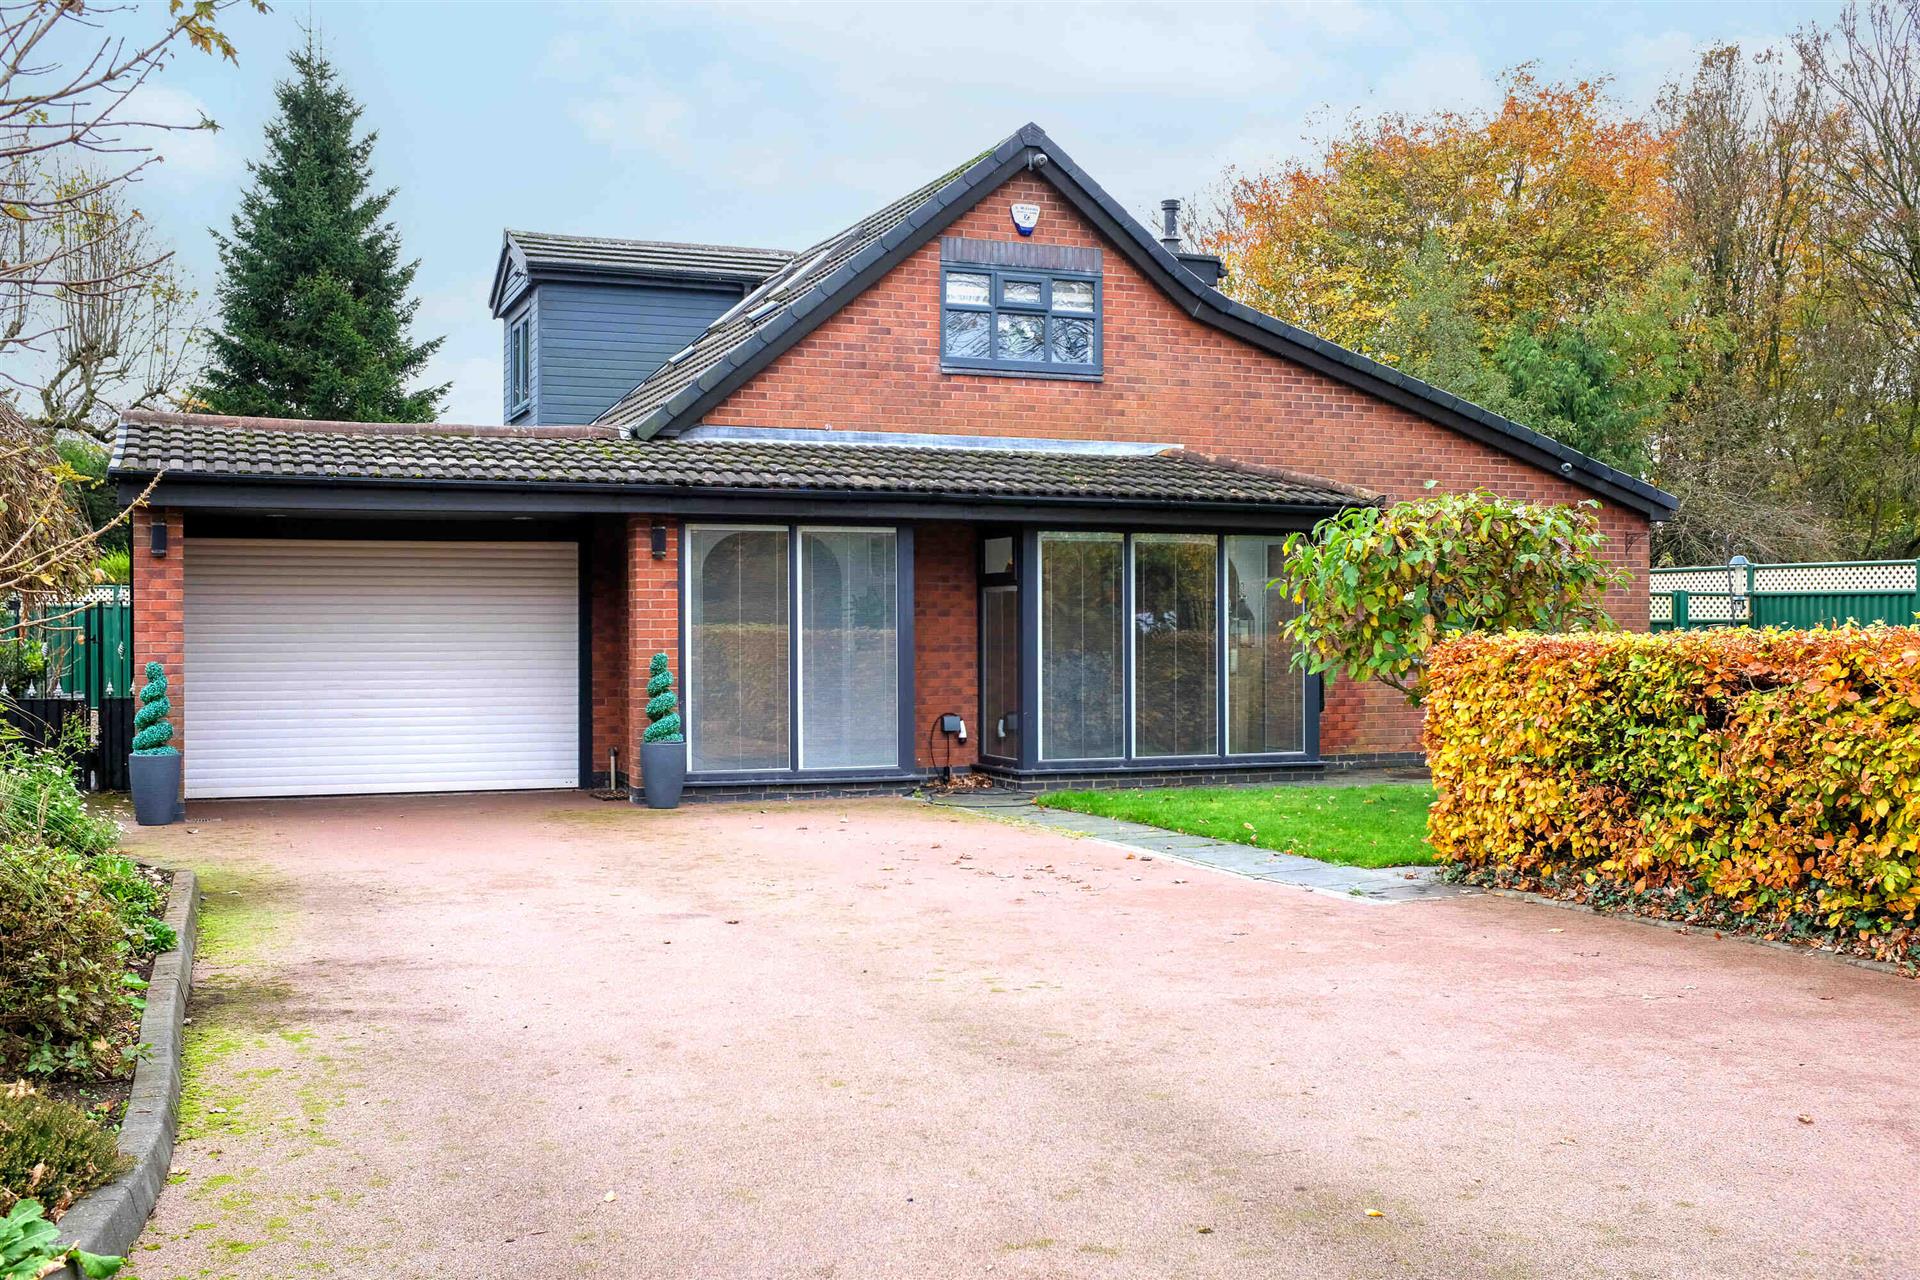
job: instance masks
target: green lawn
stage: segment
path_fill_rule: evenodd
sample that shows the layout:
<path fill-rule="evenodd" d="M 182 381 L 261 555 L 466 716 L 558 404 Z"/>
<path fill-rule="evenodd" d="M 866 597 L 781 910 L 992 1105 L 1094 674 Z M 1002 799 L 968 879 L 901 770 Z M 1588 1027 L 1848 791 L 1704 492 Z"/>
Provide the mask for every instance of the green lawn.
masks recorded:
<path fill-rule="evenodd" d="M 1038 798 L 1043 806 L 1144 823 L 1174 831 L 1217 838 L 1336 863 L 1368 867 L 1427 865 L 1436 861 L 1425 840 L 1427 810 L 1435 795 L 1425 783 L 1360 785 L 1293 785 L 1270 788 L 1176 788 L 1143 790 L 1054 792 Z"/>

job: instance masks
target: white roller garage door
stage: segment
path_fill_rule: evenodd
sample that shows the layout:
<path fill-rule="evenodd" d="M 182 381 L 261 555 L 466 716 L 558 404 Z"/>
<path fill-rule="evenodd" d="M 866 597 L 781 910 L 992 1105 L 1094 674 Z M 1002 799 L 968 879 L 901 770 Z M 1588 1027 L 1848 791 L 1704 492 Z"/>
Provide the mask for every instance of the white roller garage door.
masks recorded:
<path fill-rule="evenodd" d="M 567 787 L 578 784 L 579 611 L 577 547 L 570 543 L 193 539 L 185 546 L 185 787 L 189 798 Z"/>

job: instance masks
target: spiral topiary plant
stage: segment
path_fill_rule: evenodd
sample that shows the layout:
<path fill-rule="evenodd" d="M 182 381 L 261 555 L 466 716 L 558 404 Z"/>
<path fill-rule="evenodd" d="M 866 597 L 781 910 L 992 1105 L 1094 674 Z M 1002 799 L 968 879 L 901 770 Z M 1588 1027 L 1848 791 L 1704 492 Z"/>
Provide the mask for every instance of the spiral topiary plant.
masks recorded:
<path fill-rule="evenodd" d="M 147 682 L 139 691 L 140 707 L 134 718 L 133 753 L 137 755 L 177 755 L 177 749 L 170 744 L 175 732 L 170 721 L 171 704 L 167 696 L 168 682 L 162 663 L 150 660 L 143 669 Z"/>
<path fill-rule="evenodd" d="M 674 680 L 669 668 L 669 657 L 664 651 L 655 654 L 650 663 L 650 677 L 647 685 L 648 701 L 644 709 L 650 723 L 643 734 L 643 743 L 683 742 L 683 726 L 674 690 Z"/>

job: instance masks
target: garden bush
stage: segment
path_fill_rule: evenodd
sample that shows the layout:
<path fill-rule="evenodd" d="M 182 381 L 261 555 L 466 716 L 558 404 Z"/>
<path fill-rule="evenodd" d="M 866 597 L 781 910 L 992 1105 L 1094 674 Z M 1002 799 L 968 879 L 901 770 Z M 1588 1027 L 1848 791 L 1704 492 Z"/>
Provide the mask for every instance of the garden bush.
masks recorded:
<path fill-rule="evenodd" d="M 40 844 L 88 856 L 106 854 L 116 848 L 121 831 L 113 820 L 90 812 L 75 781 L 73 759 L 67 746 L 33 749 L 12 745 L 0 750 L 0 830 L 8 842 Z"/>
<path fill-rule="evenodd" d="M 126 931 L 128 940 L 135 953 L 145 955 L 172 949 L 177 941 L 174 930 L 160 916 L 166 901 L 161 887 L 140 865 L 120 854 L 98 856 L 87 862 L 86 869 L 107 899 L 113 903 Z"/>
<path fill-rule="evenodd" d="M 84 1194 L 122 1174 L 131 1162 L 118 1150 L 115 1134 L 74 1105 L 39 1094 L 23 1084 L 0 1086 L 0 1214 L 8 1214 L 19 1200 L 36 1199 L 54 1219 Z"/>
<path fill-rule="evenodd" d="M 11 845 L 0 847 L 0 1075 L 29 1074 L 105 1075 L 123 1067 L 137 1001 L 137 980 L 127 972 L 128 932 L 120 913 L 84 861 L 54 849 Z"/>
<path fill-rule="evenodd" d="M 1426 746 L 1438 796 L 1428 819 L 1430 844 L 1469 880 L 1530 889 L 1706 925 L 1751 927 L 1769 935 L 1914 964 L 1920 952 L 1920 629 L 1877 627 L 1796 632 L 1732 629 L 1650 635 L 1623 634 L 1467 636 L 1434 649 L 1428 671 Z"/>

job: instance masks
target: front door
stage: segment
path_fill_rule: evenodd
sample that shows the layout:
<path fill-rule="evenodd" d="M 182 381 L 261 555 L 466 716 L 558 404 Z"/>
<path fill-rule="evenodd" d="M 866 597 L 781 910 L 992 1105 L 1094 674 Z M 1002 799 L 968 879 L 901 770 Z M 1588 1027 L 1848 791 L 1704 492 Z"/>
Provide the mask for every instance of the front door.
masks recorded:
<path fill-rule="evenodd" d="M 1020 758 L 1020 602 L 1017 563 L 1018 538 L 1012 534 L 990 533 L 981 540 L 981 665 L 980 680 L 981 698 L 980 751 L 986 756 L 1012 763 Z"/>

